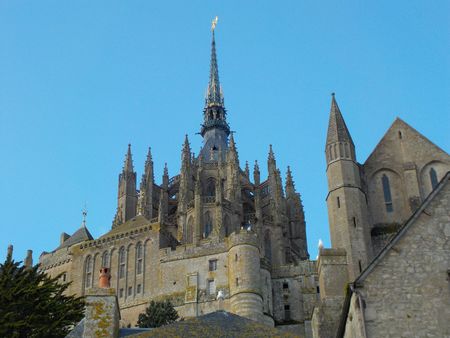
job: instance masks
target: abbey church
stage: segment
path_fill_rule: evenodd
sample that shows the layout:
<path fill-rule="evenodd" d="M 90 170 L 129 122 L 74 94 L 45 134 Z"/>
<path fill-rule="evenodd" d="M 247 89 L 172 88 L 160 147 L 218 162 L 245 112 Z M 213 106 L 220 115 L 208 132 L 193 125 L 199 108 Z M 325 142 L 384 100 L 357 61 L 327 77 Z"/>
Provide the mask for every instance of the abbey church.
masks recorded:
<path fill-rule="evenodd" d="M 40 255 L 41 269 L 53 276 L 62 273 L 61 282 L 71 282 L 68 292 L 85 296 L 97 283 L 99 269 L 107 267 L 111 274 L 111 285 L 115 290 L 120 310 L 121 326 L 133 325 L 151 300 L 170 300 L 182 318 L 190 318 L 222 310 L 305 337 L 375 337 L 402 336 L 398 332 L 423 332 L 424 326 L 437 336 L 450 335 L 448 320 L 450 316 L 450 156 L 402 120 L 397 118 L 365 162 L 357 163 L 355 145 L 333 93 L 329 121 L 325 144 L 326 168 L 329 191 L 326 197 L 332 248 L 320 248 L 318 260 L 311 260 L 308 254 L 304 212 L 300 195 L 296 190 L 289 167 L 282 173 L 277 165 L 274 151 L 268 144 L 267 178 L 260 177 L 259 163 L 241 168 L 237 146 L 230 129 L 218 72 L 215 37 L 213 29 L 209 78 L 200 133 L 204 141 L 200 153 L 194 157 L 187 135 L 181 150 L 181 169 L 178 175 L 170 177 L 166 167 L 161 181 L 155 180 L 152 156 L 149 148 L 142 177 L 139 183 L 133 164 L 131 144 L 129 145 L 118 181 L 117 209 L 110 231 L 94 239 L 84 223 L 72 236 L 63 232 L 56 248 Z M 392 328 L 392 320 L 398 321 L 397 329 Z"/>

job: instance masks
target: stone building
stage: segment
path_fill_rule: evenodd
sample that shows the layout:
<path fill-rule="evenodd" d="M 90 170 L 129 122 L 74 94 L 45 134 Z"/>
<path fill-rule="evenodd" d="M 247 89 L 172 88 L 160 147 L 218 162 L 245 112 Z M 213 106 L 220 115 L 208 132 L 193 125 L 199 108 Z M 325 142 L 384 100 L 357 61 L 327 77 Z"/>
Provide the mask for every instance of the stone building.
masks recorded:
<path fill-rule="evenodd" d="M 381 337 L 414 336 L 413 332 L 432 333 L 436 336 L 450 336 L 450 328 L 447 322 L 439 318 L 450 313 L 444 309 L 449 298 L 450 241 L 450 197 L 445 193 L 450 169 L 450 156 L 398 117 L 375 148 L 364 164 L 357 163 L 354 143 L 333 94 L 326 144 L 327 175 L 329 190 L 327 200 L 332 249 L 320 248 L 317 267 L 320 290 L 320 301 L 315 307 L 312 319 L 313 337 L 370 337 Z M 405 325 L 391 324 L 394 318 L 403 321 Z M 443 299 L 442 306 L 437 305 L 439 298 Z M 434 211 L 436 202 L 441 204 Z M 422 212 L 428 215 L 425 221 Z M 439 316 L 429 319 L 439 312 Z M 414 316 L 414 324 L 410 324 Z"/>
<path fill-rule="evenodd" d="M 212 36 L 210 72 L 200 133 L 203 138 L 203 145 L 198 156 L 193 156 L 187 135 L 181 150 L 181 169 L 178 175 L 170 177 L 166 165 L 160 185 L 155 181 L 152 157 L 149 149 L 143 175 L 138 189 L 130 144 L 126 154 L 123 169 L 119 176 L 117 211 L 110 231 L 94 240 L 84 224 L 71 236 L 62 233 L 59 247 L 52 251 L 43 253 L 40 258 L 41 268 L 51 275 L 63 273 L 63 280 L 72 282 L 69 292 L 85 296 L 94 285 L 96 273 L 102 267 L 111 268 L 111 286 L 116 290 L 123 325 L 136 324 L 139 313 L 143 312 L 150 300 L 171 299 L 181 317 L 193 317 L 219 310 L 216 295 L 220 290 L 224 295 L 223 310 L 273 326 L 278 325 L 301 332 L 305 331 L 317 297 L 315 263 L 308 258 L 304 214 L 300 195 L 296 192 L 290 169 L 287 168 L 284 187 L 280 170 L 277 166 L 274 152 L 270 145 L 267 163 L 269 177 L 262 179 L 256 162 L 251 175 L 248 164 L 241 168 L 236 144 L 229 127 L 218 71 L 214 30 Z"/>
<path fill-rule="evenodd" d="M 333 94 L 325 150 L 329 191 L 326 198 L 328 210 L 332 249 L 321 248 L 318 261 L 310 260 L 307 248 L 304 213 L 300 196 L 295 189 L 291 171 L 287 168 L 284 187 L 271 145 L 267 162 L 268 178 L 260 178 L 259 164 L 255 163 L 252 176 L 247 162 L 242 170 L 236 144 L 230 129 L 218 72 L 214 31 L 212 37 L 210 73 L 200 133 L 203 138 L 203 145 L 198 156 L 193 156 L 187 135 L 181 150 L 181 169 L 178 175 L 170 177 L 166 165 L 160 185 L 155 180 L 150 148 L 138 190 L 130 144 L 119 177 L 117 210 L 110 231 L 94 240 L 84 224 L 71 236 L 63 233 L 56 249 L 40 256 L 41 269 L 52 275 L 62 273 L 62 282 L 71 282 L 69 292 L 86 296 L 94 286 L 96 273 L 104 266 L 111 270 L 111 285 L 117 296 L 121 317 L 121 325 L 136 324 L 139 313 L 143 312 L 150 300 L 171 299 L 182 318 L 196 317 L 219 310 L 217 294 L 220 290 L 224 297 L 221 309 L 272 326 L 276 326 L 306 337 L 332 337 L 351 325 L 348 313 L 356 319 L 357 295 L 370 291 L 347 292 L 349 283 L 366 278 L 368 270 L 378 263 L 383 253 L 404 228 L 403 224 L 420 208 L 450 169 L 450 156 L 400 119 L 396 119 L 364 164 L 357 163 L 354 143 Z M 441 207 L 449 214 L 449 196 L 440 194 L 444 201 Z M 415 274 L 405 267 L 397 273 Z M 436 254 L 448 253 L 448 246 Z M 448 264 L 448 255 L 440 266 Z"/>

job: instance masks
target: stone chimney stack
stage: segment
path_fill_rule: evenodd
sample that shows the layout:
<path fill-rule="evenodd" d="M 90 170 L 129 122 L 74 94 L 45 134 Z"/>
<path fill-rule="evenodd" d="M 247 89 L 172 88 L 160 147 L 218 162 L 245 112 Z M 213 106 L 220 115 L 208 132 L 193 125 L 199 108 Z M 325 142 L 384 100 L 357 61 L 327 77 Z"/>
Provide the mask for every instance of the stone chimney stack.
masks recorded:
<path fill-rule="evenodd" d="M 99 288 L 110 288 L 110 284 L 111 274 L 110 276 L 109 268 L 104 267 L 100 269 L 99 286 Z"/>
<path fill-rule="evenodd" d="M 32 250 L 27 250 L 27 254 L 24 260 L 24 266 L 27 268 L 31 268 L 33 265 Z"/>
<path fill-rule="evenodd" d="M 99 282 L 99 286 L 89 289 L 86 296 L 85 320 L 83 338 L 100 337 L 106 337 L 119 338 L 119 328 L 120 312 L 115 289 L 110 288 L 110 273 L 109 268 L 104 267 L 100 269 Z"/>

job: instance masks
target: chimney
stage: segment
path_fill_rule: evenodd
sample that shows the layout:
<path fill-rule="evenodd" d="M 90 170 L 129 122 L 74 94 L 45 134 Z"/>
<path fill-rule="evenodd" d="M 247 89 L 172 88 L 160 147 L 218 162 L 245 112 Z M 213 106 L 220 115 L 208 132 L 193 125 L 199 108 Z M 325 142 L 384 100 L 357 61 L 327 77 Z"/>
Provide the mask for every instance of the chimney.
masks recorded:
<path fill-rule="evenodd" d="M 107 337 L 118 338 L 119 334 L 119 326 L 120 314 L 118 302 L 115 290 L 116 289 L 110 288 L 110 273 L 109 268 L 103 267 L 99 270 L 99 285 L 88 290 L 85 298 L 86 304 L 83 338 L 100 337 Z"/>
<path fill-rule="evenodd" d="M 32 250 L 27 250 L 27 254 L 24 260 L 24 266 L 27 268 L 31 268 L 33 265 Z"/>
<path fill-rule="evenodd" d="M 110 288 L 110 282 L 111 276 L 109 270 L 109 268 L 104 267 L 100 269 L 99 284 L 99 288 Z"/>

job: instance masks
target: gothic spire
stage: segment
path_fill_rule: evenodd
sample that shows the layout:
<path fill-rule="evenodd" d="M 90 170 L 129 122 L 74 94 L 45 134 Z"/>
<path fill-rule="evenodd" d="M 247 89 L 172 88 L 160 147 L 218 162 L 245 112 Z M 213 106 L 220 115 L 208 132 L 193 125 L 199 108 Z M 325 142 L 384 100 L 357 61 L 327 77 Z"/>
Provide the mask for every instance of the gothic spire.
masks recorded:
<path fill-rule="evenodd" d="M 206 92 L 204 114 L 204 119 L 200 133 L 204 139 L 203 156 L 208 161 L 212 158 L 217 161 L 217 156 L 211 156 L 212 152 L 210 151 L 216 151 L 220 146 L 223 150 L 227 148 L 226 140 L 230 133 L 230 128 L 226 120 L 226 112 L 224 104 L 224 100 L 219 78 L 216 52 L 215 29 L 217 22 L 217 17 L 213 22 L 212 29 L 211 54 L 209 80 Z"/>
<path fill-rule="evenodd" d="M 134 171 L 133 166 L 132 156 L 131 149 L 131 144 L 128 144 L 128 149 L 125 160 L 124 164 L 123 171 L 124 172 L 132 173 Z"/>
<path fill-rule="evenodd" d="M 215 25 L 212 31 L 211 56 L 210 65 L 210 69 L 209 82 L 206 94 L 206 107 L 214 105 L 220 106 L 224 107 L 224 102 L 222 90 L 220 85 L 218 69 L 216 52 L 215 35 L 214 31 Z"/>
<path fill-rule="evenodd" d="M 326 144 L 330 144 L 338 142 L 348 142 L 353 145 L 352 139 L 339 108 L 335 98 L 335 94 L 332 92 L 332 97 L 330 113 Z"/>

